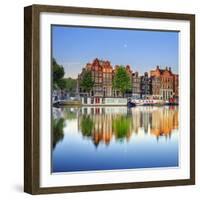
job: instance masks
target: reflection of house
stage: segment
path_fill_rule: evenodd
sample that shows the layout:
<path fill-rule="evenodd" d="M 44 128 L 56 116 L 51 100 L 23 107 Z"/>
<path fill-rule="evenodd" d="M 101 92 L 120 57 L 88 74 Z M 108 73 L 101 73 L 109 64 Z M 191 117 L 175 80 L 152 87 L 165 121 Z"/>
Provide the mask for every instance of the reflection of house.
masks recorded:
<path fill-rule="evenodd" d="M 141 116 L 141 112 L 138 110 L 132 110 L 132 122 L 133 120 L 132 125 L 133 123 L 132 128 L 133 126 L 132 132 L 136 133 L 137 135 L 140 127 L 141 118 L 140 120 Z"/>
<path fill-rule="evenodd" d="M 78 121 L 78 129 L 81 130 L 81 131 L 84 136 L 91 137 L 93 142 L 97 147 L 101 142 L 106 144 L 107 145 L 109 144 L 113 137 L 118 138 L 126 138 L 128 141 L 130 137 L 132 132 L 130 117 L 129 119 L 128 117 L 128 122 L 125 113 L 123 112 L 119 113 L 112 113 L 108 111 L 107 113 L 105 110 L 106 108 L 98 108 L 94 107 L 96 108 L 83 108 L 80 113 Z M 124 133 L 121 135 L 116 132 L 121 130 L 116 130 L 116 125 L 118 125 L 122 122 L 123 123 L 119 126 L 124 126 L 121 128 L 124 128 L 122 133 Z M 85 124 L 82 123 L 84 119 L 85 116 L 88 116 L 85 118 L 89 118 L 90 122 L 86 121 L 89 124 L 83 123 Z M 86 128 L 88 132 L 89 133 L 83 133 L 84 127 L 80 127 L 84 125 L 88 127 Z M 92 129 L 88 130 L 88 128 L 89 127 Z M 90 123 L 91 121 L 92 123 L 92 127 Z M 126 130 L 125 132 L 123 131 Z"/>
<path fill-rule="evenodd" d="M 97 145 L 101 142 L 104 142 L 105 144 L 109 144 L 113 136 L 112 129 L 112 116 L 110 115 L 106 115 L 102 114 L 102 115 L 97 114 L 93 114 L 91 117 L 94 122 L 94 126 L 92 131 L 93 133 L 93 140 L 96 145 Z"/>
<path fill-rule="evenodd" d="M 95 146 L 98 146 L 99 143 L 102 142 L 106 144 L 109 144 L 112 139 L 113 135 L 112 128 L 112 115 L 110 114 L 105 114 L 105 110 L 104 112 L 103 108 L 88 108 L 87 111 L 84 108 L 81 112 L 79 118 L 79 123 L 78 125 L 79 129 L 83 129 L 83 127 L 81 127 L 81 121 L 83 120 L 83 116 L 87 115 L 90 119 L 92 122 L 91 130 L 91 134 L 87 135 L 85 135 L 91 137 Z M 87 124 L 86 125 L 87 127 Z"/>
<path fill-rule="evenodd" d="M 173 117 L 173 129 L 178 129 L 179 123 L 178 117 L 179 117 L 178 111 L 175 111 Z M 172 111 L 173 113 L 173 110 Z"/>
<path fill-rule="evenodd" d="M 133 134 L 139 134 L 139 129 L 145 134 L 151 134 L 157 137 L 164 136 L 170 136 L 173 130 L 178 128 L 178 109 L 161 108 L 163 109 L 155 108 L 157 109 L 141 107 L 136 110 L 132 110 L 131 113 L 117 112 L 110 112 L 110 108 L 101 107 L 101 108 L 97 107 L 89 108 L 82 108 L 78 116 L 78 127 L 82 134 L 87 137 L 91 138 L 96 147 L 99 143 L 103 143 L 107 145 L 110 143 L 113 138 L 121 140 L 125 138 L 128 142 L 132 135 Z M 82 123 L 86 118 L 86 122 Z"/>
<path fill-rule="evenodd" d="M 152 115 L 152 120 L 151 133 L 157 136 L 161 136 L 164 135 L 166 136 L 171 134 L 172 130 L 177 129 L 178 127 L 178 110 L 171 110 L 167 108 L 163 109 L 165 110 L 158 110 L 153 112 Z"/>

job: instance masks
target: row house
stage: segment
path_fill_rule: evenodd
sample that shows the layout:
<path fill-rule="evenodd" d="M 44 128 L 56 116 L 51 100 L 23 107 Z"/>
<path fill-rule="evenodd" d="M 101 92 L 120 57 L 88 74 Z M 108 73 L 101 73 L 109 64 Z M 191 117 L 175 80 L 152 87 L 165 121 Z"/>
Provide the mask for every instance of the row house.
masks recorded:
<path fill-rule="evenodd" d="M 151 76 L 151 89 L 152 95 L 154 99 L 160 99 L 161 97 L 160 91 L 161 85 L 161 78 L 156 76 Z"/>
<path fill-rule="evenodd" d="M 179 81 L 179 77 L 177 74 L 173 74 L 170 67 L 166 67 L 165 69 L 160 69 L 158 65 L 155 70 L 151 70 L 149 74 L 146 72 L 141 77 L 138 72 L 133 72 L 128 64 L 125 68 L 128 75 L 129 75 L 132 85 L 132 89 L 130 95 L 136 98 L 150 98 L 167 100 L 172 97 L 178 98 Z M 83 74 L 85 70 L 91 71 L 93 82 L 94 80 L 94 85 L 89 95 L 96 97 L 121 97 L 122 95 L 118 90 L 114 90 L 112 86 L 113 79 L 117 69 L 120 66 L 116 65 L 114 68 L 109 61 L 100 60 L 96 58 L 91 63 L 87 63 L 85 67 L 83 68 L 81 73 L 78 77 L 78 83 L 80 83 Z M 79 93 L 84 94 L 84 92 L 80 86 L 78 86 L 79 90 Z"/>
<path fill-rule="evenodd" d="M 147 72 L 146 71 L 142 77 L 141 75 L 141 97 L 144 98 L 148 98 L 151 94 L 151 78 L 149 77 Z"/>
<path fill-rule="evenodd" d="M 155 70 L 151 70 L 150 73 L 150 77 L 146 71 L 144 75 L 140 76 L 139 77 L 138 72 L 133 73 L 132 76 L 132 93 L 133 97 L 138 98 L 148 98 L 168 100 L 168 99 L 173 97 L 178 98 L 178 93 L 179 77 L 177 74 L 173 74 L 171 70 L 172 69 L 167 67 L 164 69 L 160 69 L 158 65 Z"/>
<path fill-rule="evenodd" d="M 174 97 L 178 97 L 178 75 L 173 74 L 170 67 L 169 68 L 167 67 L 164 69 L 160 69 L 158 65 L 155 70 L 151 70 L 150 73 L 151 78 L 152 76 L 152 95 L 154 95 L 159 98 L 159 97 L 164 100 L 168 100 L 170 98 Z M 153 83 L 154 81 L 154 85 Z"/>
<path fill-rule="evenodd" d="M 86 70 L 91 71 L 92 77 L 93 82 L 94 80 L 94 85 L 90 93 L 90 96 L 96 96 L 100 97 L 107 96 L 112 96 L 112 83 L 113 69 L 109 61 L 105 61 L 97 59 L 96 59 L 91 63 L 87 63 L 85 68 L 83 68 L 81 73 L 78 77 L 79 82 L 81 81 L 82 75 L 85 69 Z M 82 94 L 84 94 L 84 92 L 81 87 L 82 86 L 78 86 L 80 87 L 79 92 Z"/>
<path fill-rule="evenodd" d="M 100 60 L 96 58 L 97 59 L 94 59 L 92 63 L 87 63 L 85 67 L 84 69 L 83 67 L 81 74 L 78 75 L 78 83 L 80 83 L 82 78 L 82 75 L 86 69 L 87 70 L 90 71 L 92 75 L 92 80 L 94 81 L 94 85 L 89 95 L 91 96 L 100 97 L 120 97 L 123 95 L 117 90 L 113 90 L 112 85 L 113 78 L 116 71 L 119 66 L 117 65 L 113 68 L 110 62 L 108 61 Z M 129 65 L 128 65 L 124 68 L 126 68 L 126 71 L 132 82 L 132 71 Z M 82 86 L 78 85 L 79 89 L 79 93 L 83 94 L 86 92 L 80 87 Z"/>
<path fill-rule="evenodd" d="M 179 96 L 179 76 L 176 74 L 174 74 L 173 79 L 173 89 L 175 98 L 178 98 Z"/>
<path fill-rule="evenodd" d="M 138 72 L 134 72 L 136 73 L 132 73 L 132 96 L 136 99 L 142 98 L 141 97 L 141 76 L 139 76 Z"/>

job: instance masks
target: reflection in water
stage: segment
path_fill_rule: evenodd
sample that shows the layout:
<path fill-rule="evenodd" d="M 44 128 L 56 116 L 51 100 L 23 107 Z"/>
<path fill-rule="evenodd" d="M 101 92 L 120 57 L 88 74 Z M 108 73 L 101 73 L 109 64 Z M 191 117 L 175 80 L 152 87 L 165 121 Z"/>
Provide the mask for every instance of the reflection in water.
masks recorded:
<path fill-rule="evenodd" d="M 55 148 L 56 144 L 63 139 L 64 135 L 63 129 L 64 127 L 64 119 L 62 118 L 58 118 L 60 119 L 53 119 L 53 148 Z"/>
<path fill-rule="evenodd" d="M 155 135 L 158 140 L 160 136 L 164 136 L 169 139 L 173 129 L 178 129 L 178 109 L 174 107 L 166 107 L 162 109 L 155 108 L 149 107 L 142 107 L 130 109 L 122 108 L 112 108 L 102 107 L 100 108 L 83 108 L 79 110 L 78 120 L 79 122 L 78 127 L 83 135 L 91 138 L 96 147 L 101 141 L 108 145 L 114 136 L 116 140 L 118 139 L 122 142 L 125 137 L 128 141 L 133 133 L 137 135 L 141 128 L 143 132 L 145 134 L 151 133 L 149 134 Z M 112 109 L 117 109 L 119 112 L 112 112 Z"/>
<path fill-rule="evenodd" d="M 113 132 L 115 133 L 115 137 L 121 141 L 123 141 L 122 139 L 126 137 L 131 134 L 131 120 L 130 116 L 118 116 L 112 121 L 113 127 Z"/>
<path fill-rule="evenodd" d="M 53 108 L 53 159 L 53 172 L 74 171 L 88 170 L 115 169 L 150 167 L 178 166 L 178 107 L 137 107 L 130 109 L 126 107 L 82 107 L 80 108 Z M 123 147 L 126 149 L 124 153 Z"/>
<path fill-rule="evenodd" d="M 92 135 L 93 126 L 94 124 L 91 118 L 90 117 L 90 116 L 85 115 L 82 117 L 81 124 L 81 131 L 84 136 L 86 136 L 91 137 Z"/>

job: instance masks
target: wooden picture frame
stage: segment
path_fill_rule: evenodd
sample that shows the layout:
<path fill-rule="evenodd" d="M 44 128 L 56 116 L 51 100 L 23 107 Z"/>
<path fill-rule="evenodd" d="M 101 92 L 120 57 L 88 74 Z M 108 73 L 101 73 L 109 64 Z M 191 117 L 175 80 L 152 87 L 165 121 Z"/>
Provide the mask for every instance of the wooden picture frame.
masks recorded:
<path fill-rule="evenodd" d="M 157 12 L 122 10 L 91 8 L 69 7 L 43 5 L 34 5 L 25 7 L 24 12 L 24 191 L 31 194 L 41 194 L 54 193 L 73 192 L 94 191 L 103 190 L 124 189 L 137 188 L 157 187 L 166 186 L 189 185 L 195 184 L 195 16 L 191 14 L 165 13 Z M 190 113 L 184 113 L 190 117 L 190 162 L 189 160 L 190 173 L 188 179 L 172 180 L 168 180 L 136 182 L 115 183 L 105 184 L 79 185 L 71 186 L 43 187 L 40 186 L 40 150 L 41 146 L 40 139 L 40 111 L 41 107 L 40 102 L 40 44 L 40 14 L 44 12 L 47 13 L 72 14 L 102 16 L 134 18 L 150 19 L 176 20 L 188 21 L 190 25 L 190 94 Z"/>

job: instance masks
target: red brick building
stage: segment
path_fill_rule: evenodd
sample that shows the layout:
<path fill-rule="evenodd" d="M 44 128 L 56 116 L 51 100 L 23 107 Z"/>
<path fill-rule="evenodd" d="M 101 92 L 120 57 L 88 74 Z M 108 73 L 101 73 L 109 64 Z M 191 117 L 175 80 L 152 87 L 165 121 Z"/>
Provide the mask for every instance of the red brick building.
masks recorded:
<path fill-rule="evenodd" d="M 128 64 L 125 68 L 128 75 L 129 75 L 132 85 L 132 92 L 128 95 L 136 95 L 141 97 L 144 96 L 151 96 L 155 99 L 159 99 L 168 100 L 173 97 L 178 98 L 179 81 L 179 77 L 177 74 L 173 74 L 170 67 L 166 67 L 165 69 L 160 69 L 158 65 L 155 70 L 151 70 L 149 74 L 145 73 L 147 75 L 139 76 L 138 72 L 133 73 L 130 66 Z M 95 58 L 91 63 L 87 63 L 85 67 L 83 68 L 81 73 L 78 77 L 78 83 L 80 83 L 82 77 L 83 71 L 87 70 L 91 72 L 93 81 L 94 81 L 94 85 L 88 96 L 98 97 L 94 100 L 98 102 L 99 97 L 122 97 L 122 94 L 118 90 L 114 90 L 112 86 L 112 82 L 116 71 L 119 66 L 117 65 L 113 68 L 110 62 L 106 60 L 102 60 Z M 78 86 L 80 94 L 84 94 L 84 92 L 80 86 Z"/>
<path fill-rule="evenodd" d="M 133 74 L 132 72 L 132 93 L 133 97 L 139 99 L 137 98 L 141 98 L 141 75 L 140 77 L 138 72 L 134 72 Z"/>
<path fill-rule="evenodd" d="M 92 78 L 94 82 L 94 86 L 92 90 L 90 95 L 93 96 L 101 97 L 106 96 L 112 96 L 112 81 L 113 69 L 109 61 L 106 61 L 100 60 L 96 58 L 97 59 L 94 59 L 92 63 L 87 63 L 85 68 L 82 69 L 82 73 L 80 74 L 78 79 L 80 80 L 83 72 L 85 71 L 83 70 L 87 70 L 91 71 L 92 75 Z M 82 93 L 85 92 L 81 90 L 81 88 L 80 87 L 80 92 Z"/>
<path fill-rule="evenodd" d="M 174 74 L 173 79 L 173 89 L 175 98 L 178 98 L 179 96 L 179 76 L 176 74 Z"/>
<path fill-rule="evenodd" d="M 177 96 L 178 98 L 178 75 L 173 74 L 170 67 L 169 68 L 167 67 L 164 69 L 160 69 L 158 65 L 155 70 L 151 70 L 150 72 L 150 76 L 154 79 L 159 79 L 158 84 L 152 84 L 152 95 L 158 95 L 159 87 L 159 83 L 160 85 L 160 98 L 164 100 L 168 100 L 170 98 Z M 160 80 L 160 84 L 159 82 Z"/>

